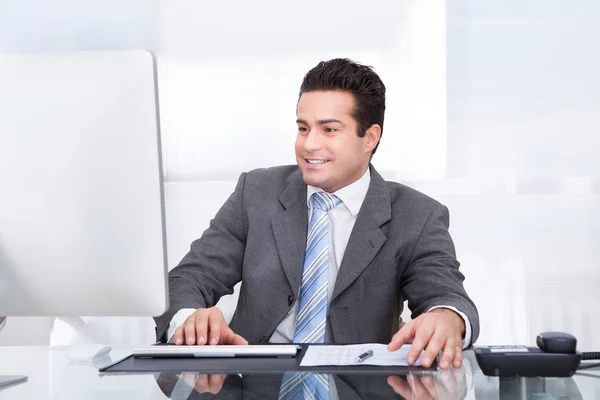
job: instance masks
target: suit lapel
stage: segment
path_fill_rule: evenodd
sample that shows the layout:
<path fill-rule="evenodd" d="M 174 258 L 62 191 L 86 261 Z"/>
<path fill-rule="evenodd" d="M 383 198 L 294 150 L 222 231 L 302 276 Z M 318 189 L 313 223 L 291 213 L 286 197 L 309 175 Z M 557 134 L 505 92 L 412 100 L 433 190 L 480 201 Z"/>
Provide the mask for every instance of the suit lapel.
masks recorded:
<path fill-rule="evenodd" d="M 332 297 L 332 301 L 350 285 L 368 266 L 377 254 L 387 239 L 380 227 L 391 219 L 391 206 L 388 188 L 385 182 L 371 165 L 371 180 L 367 194 L 359 212 L 341 263 Z"/>
<path fill-rule="evenodd" d="M 280 195 L 279 200 L 284 210 L 272 216 L 271 223 L 274 234 L 275 241 L 280 260 L 293 293 L 297 299 L 301 281 L 302 269 L 305 253 L 305 247 L 308 225 L 308 213 L 306 193 L 307 191 L 301 174 L 299 171 L 292 177 L 292 181 L 283 193 Z"/>

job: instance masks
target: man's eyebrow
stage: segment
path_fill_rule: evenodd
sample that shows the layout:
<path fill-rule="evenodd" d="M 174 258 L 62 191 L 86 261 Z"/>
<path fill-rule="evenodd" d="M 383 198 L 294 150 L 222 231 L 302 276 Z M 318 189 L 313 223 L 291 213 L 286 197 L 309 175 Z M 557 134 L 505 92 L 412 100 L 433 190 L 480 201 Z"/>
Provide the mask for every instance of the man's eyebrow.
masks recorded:
<path fill-rule="evenodd" d="M 318 120 L 317 123 L 318 125 L 322 125 L 330 123 L 338 123 L 343 125 L 343 122 L 337 119 L 326 119 L 322 120 Z M 304 120 L 302 119 L 297 119 L 295 123 L 307 125 L 309 124 Z"/>
<path fill-rule="evenodd" d="M 319 120 L 316 122 L 320 125 L 322 125 L 330 123 L 338 123 L 343 125 L 343 122 L 339 120 L 335 119 L 326 119 L 324 120 Z"/>

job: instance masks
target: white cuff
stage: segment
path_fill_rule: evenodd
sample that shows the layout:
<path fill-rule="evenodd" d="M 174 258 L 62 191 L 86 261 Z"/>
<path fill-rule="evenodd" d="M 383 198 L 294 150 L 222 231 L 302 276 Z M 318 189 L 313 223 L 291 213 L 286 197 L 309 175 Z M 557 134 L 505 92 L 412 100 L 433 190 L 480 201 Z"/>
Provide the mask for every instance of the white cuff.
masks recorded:
<path fill-rule="evenodd" d="M 470 322 L 467 316 L 456 308 L 452 306 L 441 305 L 439 306 L 435 306 L 429 309 L 428 312 L 432 311 L 438 308 L 444 308 L 449 309 L 455 312 L 460 315 L 463 319 L 465 324 L 465 336 L 462 343 L 462 348 L 464 349 L 468 348 L 471 344 L 472 330 Z"/>
<path fill-rule="evenodd" d="M 176 329 L 184 323 L 188 317 L 194 313 L 197 309 L 189 308 L 185 308 L 179 310 L 173 317 L 168 327 L 167 334 L 167 340 L 170 341 L 174 334 Z"/>

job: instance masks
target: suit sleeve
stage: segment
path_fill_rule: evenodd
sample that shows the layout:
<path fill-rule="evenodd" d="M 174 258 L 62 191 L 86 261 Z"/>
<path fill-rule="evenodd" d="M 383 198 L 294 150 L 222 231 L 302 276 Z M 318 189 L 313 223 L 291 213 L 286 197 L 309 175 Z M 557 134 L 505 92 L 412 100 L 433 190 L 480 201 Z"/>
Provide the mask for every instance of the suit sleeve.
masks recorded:
<path fill-rule="evenodd" d="M 243 208 L 243 196 L 246 173 L 240 177 L 235 190 L 224 204 L 201 237 L 192 243 L 190 250 L 177 266 L 169 272 L 169 309 L 162 316 L 155 318 L 157 340 L 164 341 L 169 323 L 178 310 L 185 308 L 204 308 L 213 307 L 223 295 L 232 294 L 235 286 L 242 278 L 242 265 L 246 240 L 246 227 Z"/>
<path fill-rule="evenodd" d="M 463 285 L 464 276 L 459 270 L 460 263 L 456 260 L 455 248 L 451 237 L 448 231 L 449 225 L 449 212 L 445 206 L 439 205 L 428 217 L 418 238 L 410 261 L 402 277 L 402 291 L 412 312 L 412 318 L 415 318 L 433 307 L 440 306 L 452 306 L 464 313 L 471 322 L 473 344 L 479 335 L 479 320 L 477 308 L 466 292 Z"/>

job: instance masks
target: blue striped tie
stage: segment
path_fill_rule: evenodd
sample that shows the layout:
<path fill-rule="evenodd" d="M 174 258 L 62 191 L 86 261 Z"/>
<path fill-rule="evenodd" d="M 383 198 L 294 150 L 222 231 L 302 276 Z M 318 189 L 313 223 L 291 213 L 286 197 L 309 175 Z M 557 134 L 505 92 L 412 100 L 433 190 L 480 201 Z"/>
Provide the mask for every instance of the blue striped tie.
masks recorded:
<path fill-rule="evenodd" d="M 299 305 L 299 309 L 294 337 L 294 343 L 323 343 L 325 338 L 328 290 L 329 244 L 329 224 L 328 211 L 341 203 L 340 199 L 323 191 L 312 194 L 313 206 L 308 230 L 306 252 L 303 269 Z M 287 373 L 284 377 L 280 393 L 280 399 L 329 399 L 327 375 L 306 373 Z"/>

